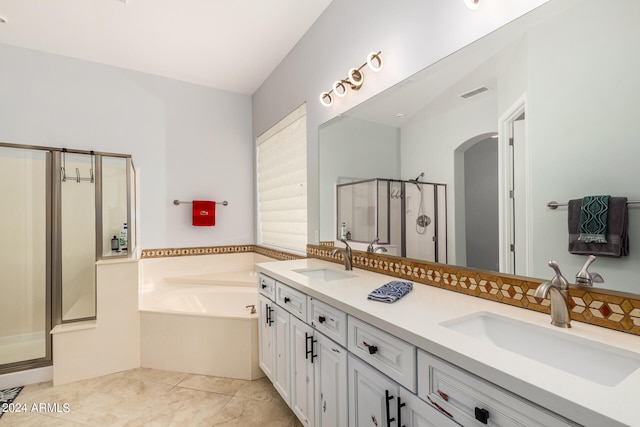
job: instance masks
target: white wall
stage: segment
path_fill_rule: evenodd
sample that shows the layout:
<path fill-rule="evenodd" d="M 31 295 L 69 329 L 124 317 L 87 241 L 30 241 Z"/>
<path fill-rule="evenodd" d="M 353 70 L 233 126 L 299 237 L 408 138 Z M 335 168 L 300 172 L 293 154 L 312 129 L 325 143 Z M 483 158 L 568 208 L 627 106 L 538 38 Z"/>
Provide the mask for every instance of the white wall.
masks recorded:
<path fill-rule="evenodd" d="M 153 248 L 253 243 L 254 232 L 252 187 L 253 179 L 250 97 L 145 74 L 0 44 L 0 142 L 70 148 L 131 154 L 140 176 L 140 196 L 141 248 Z M 173 199 L 185 200 L 198 199 L 229 200 L 229 207 L 218 207 L 216 227 L 191 227 L 190 205 L 173 206 Z"/>
<path fill-rule="evenodd" d="M 475 12 L 468 11 L 461 0 L 400 0 L 391 2 L 383 0 L 334 0 L 301 40 L 253 96 L 253 135 L 257 136 L 302 103 L 307 101 L 308 150 L 309 216 L 308 220 L 309 240 L 313 240 L 315 231 L 319 229 L 318 200 L 318 140 L 317 129 L 319 125 L 351 107 L 376 94 L 541 4 L 547 0 L 497 0 L 486 2 Z M 331 108 L 324 107 L 318 102 L 319 93 L 329 90 L 334 81 L 345 77 L 349 68 L 360 66 L 368 53 L 375 50 L 381 50 L 385 67 L 377 74 L 366 70 L 363 89 L 335 101 Z"/>
<path fill-rule="evenodd" d="M 567 208 L 547 209 L 546 203 L 553 200 L 562 203 L 587 195 L 604 194 L 627 197 L 631 200 L 640 200 L 638 171 L 640 124 L 638 117 L 638 71 L 640 67 L 640 44 L 637 34 L 637 18 L 640 14 L 640 3 L 630 0 L 616 1 L 628 11 L 625 15 L 597 0 L 588 0 L 570 14 L 565 14 L 533 31 L 529 37 L 529 112 L 527 119 L 530 163 L 536 167 L 531 168 L 533 229 L 546 231 L 533 233 L 533 274 L 539 277 L 550 277 L 551 271 L 546 265 L 549 259 L 557 260 L 567 278 L 572 279 L 585 261 L 585 257 L 567 253 Z M 629 207 L 630 256 L 617 259 L 600 257 L 590 269 L 603 275 L 606 283 L 597 286 L 637 292 L 637 267 L 640 261 L 640 208 Z M 598 25 L 585 25 L 584 22 L 598 22 Z"/>

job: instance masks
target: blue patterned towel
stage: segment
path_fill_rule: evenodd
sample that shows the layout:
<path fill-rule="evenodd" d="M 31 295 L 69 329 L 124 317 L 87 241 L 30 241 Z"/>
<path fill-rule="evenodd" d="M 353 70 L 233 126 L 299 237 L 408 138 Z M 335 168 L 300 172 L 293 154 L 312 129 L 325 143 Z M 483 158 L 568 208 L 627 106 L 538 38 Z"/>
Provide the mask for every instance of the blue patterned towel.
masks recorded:
<path fill-rule="evenodd" d="M 412 290 L 413 286 L 412 282 L 392 281 L 374 290 L 368 295 L 368 299 L 388 303 L 392 303 L 401 298 Z"/>
<path fill-rule="evenodd" d="M 587 243 L 607 243 L 606 239 L 608 218 L 609 201 L 610 195 L 602 196 L 587 196 L 582 199 L 580 215 L 580 234 L 578 240 Z"/>

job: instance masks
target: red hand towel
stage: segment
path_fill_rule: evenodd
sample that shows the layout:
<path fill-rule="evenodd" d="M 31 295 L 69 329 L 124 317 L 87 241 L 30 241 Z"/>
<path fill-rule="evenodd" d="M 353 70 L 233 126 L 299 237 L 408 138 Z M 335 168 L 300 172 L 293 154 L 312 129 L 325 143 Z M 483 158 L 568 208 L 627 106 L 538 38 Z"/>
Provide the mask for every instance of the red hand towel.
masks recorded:
<path fill-rule="evenodd" d="M 215 226 L 215 210 L 216 202 L 212 201 L 207 201 L 194 200 L 192 203 L 192 226 Z"/>

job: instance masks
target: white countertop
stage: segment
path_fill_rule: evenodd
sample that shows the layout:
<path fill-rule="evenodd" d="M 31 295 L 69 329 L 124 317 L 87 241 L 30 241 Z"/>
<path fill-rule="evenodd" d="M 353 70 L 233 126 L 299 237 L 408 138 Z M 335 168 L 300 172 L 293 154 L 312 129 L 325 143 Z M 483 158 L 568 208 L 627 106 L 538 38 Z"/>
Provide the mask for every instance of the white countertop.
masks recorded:
<path fill-rule="evenodd" d="M 358 269 L 349 272 L 358 277 L 342 280 L 323 281 L 309 278 L 292 270 L 311 268 L 325 268 L 343 270 L 341 265 L 317 259 L 257 263 L 255 268 L 271 277 L 409 342 L 422 349 L 550 410 L 586 426 L 609 426 L 619 425 L 640 426 L 640 412 L 637 408 L 640 396 L 640 368 L 614 387 L 608 387 L 560 370 L 442 326 L 442 322 L 483 311 L 490 312 L 527 322 L 567 334 L 603 343 L 640 354 L 640 337 L 574 321 L 571 329 L 562 329 L 550 325 L 550 315 L 445 290 L 415 282 L 414 290 L 395 303 L 389 304 L 368 300 L 367 296 L 373 289 L 398 278 Z"/>

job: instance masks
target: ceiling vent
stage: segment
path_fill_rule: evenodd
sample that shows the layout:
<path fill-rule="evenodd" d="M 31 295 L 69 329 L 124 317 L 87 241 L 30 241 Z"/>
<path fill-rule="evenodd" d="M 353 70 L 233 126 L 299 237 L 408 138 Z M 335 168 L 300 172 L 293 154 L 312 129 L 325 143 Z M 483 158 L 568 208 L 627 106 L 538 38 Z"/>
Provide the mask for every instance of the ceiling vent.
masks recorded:
<path fill-rule="evenodd" d="M 477 88 L 466 93 L 459 95 L 462 98 L 466 99 L 479 94 L 487 91 L 491 89 L 485 86 L 481 86 Z"/>

